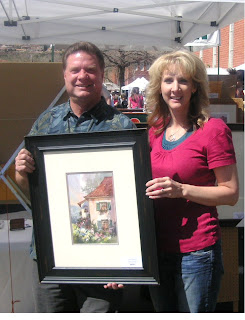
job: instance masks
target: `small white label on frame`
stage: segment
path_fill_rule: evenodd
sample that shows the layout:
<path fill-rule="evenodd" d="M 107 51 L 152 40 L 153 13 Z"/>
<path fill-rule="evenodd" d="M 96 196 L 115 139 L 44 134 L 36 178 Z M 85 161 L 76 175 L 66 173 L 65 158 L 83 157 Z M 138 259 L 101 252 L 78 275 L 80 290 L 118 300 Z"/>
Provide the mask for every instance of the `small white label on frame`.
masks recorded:
<path fill-rule="evenodd" d="M 129 268 L 142 268 L 142 261 L 140 257 L 125 257 L 121 259 L 121 263 L 122 267 Z"/>

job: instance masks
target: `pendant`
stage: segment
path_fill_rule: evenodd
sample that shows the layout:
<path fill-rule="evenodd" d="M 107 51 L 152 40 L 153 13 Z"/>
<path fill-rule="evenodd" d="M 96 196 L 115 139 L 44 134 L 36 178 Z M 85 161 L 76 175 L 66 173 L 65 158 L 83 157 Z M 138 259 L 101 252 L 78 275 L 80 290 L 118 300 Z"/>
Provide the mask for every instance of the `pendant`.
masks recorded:
<path fill-rule="evenodd" d="M 171 142 L 175 141 L 176 139 L 175 134 L 173 134 L 169 136 L 168 140 Z"/>

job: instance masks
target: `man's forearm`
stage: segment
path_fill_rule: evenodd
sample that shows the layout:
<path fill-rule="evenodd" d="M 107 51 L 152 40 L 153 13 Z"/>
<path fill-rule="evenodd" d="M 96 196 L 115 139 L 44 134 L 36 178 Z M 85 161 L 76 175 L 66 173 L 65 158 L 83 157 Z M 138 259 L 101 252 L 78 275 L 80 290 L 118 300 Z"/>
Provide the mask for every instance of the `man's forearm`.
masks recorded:
<path fill-rule="evenodd" d="M 15 178 L 18 185 L 22 191 L 26 196 L 28 198 L 30 198 L 29 185 L 28 177 L 27 174 L 20 174 L 17 170 L 15 173 Z"/>

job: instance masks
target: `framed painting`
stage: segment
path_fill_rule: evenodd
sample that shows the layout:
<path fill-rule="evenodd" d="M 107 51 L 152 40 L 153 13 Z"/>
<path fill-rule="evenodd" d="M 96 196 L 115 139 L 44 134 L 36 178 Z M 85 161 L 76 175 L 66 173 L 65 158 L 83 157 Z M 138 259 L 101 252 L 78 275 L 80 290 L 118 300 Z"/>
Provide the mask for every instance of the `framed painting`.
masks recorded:
<path fill-rule="evenodd" d="M 26 148 L 32 153 L 36 166 L 35 170 L 29 177 L 34 232 L 38 263 L 39 276 L 41 283 L 68 283 L 105 284 L 111 282 L 126 284 L 158 284 L 159 280 L 154 215 L 152 200 L 145 196 L 146 182 L 151 179 L 151 168 L 146 129 L 69 134 L 37 136 L 29 136 L 25 137 Z"/>
<path fill-rule="evenodd" d="M 215 118 L 219 118 L 223 120 L 226 124 L 231 123 L 235 123 L 237 122 L 236 117 L 237 119 L 237 108 L 236 104 L 214 104 L 210 104 L 210 113 L 211 117 Z"/>

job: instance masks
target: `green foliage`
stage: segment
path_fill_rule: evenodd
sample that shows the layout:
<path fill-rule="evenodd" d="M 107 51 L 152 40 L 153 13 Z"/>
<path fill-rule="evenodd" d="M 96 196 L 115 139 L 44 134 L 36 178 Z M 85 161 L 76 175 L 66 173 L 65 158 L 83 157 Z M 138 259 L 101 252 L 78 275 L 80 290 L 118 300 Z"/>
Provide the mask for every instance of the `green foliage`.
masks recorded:
<path fill-rule="evenodd" d="M 73 237 L 74 243 L 84 243 L 88 244 L 93 243 L 115 243 L 116 241 L 116 237 L 110 232 L 106 231 L 98 230 L 96 224 L 92 223 L 90 228 L 87 228 L 81 227 L 77 224 L 72 224 L 73 233 Z"/>

